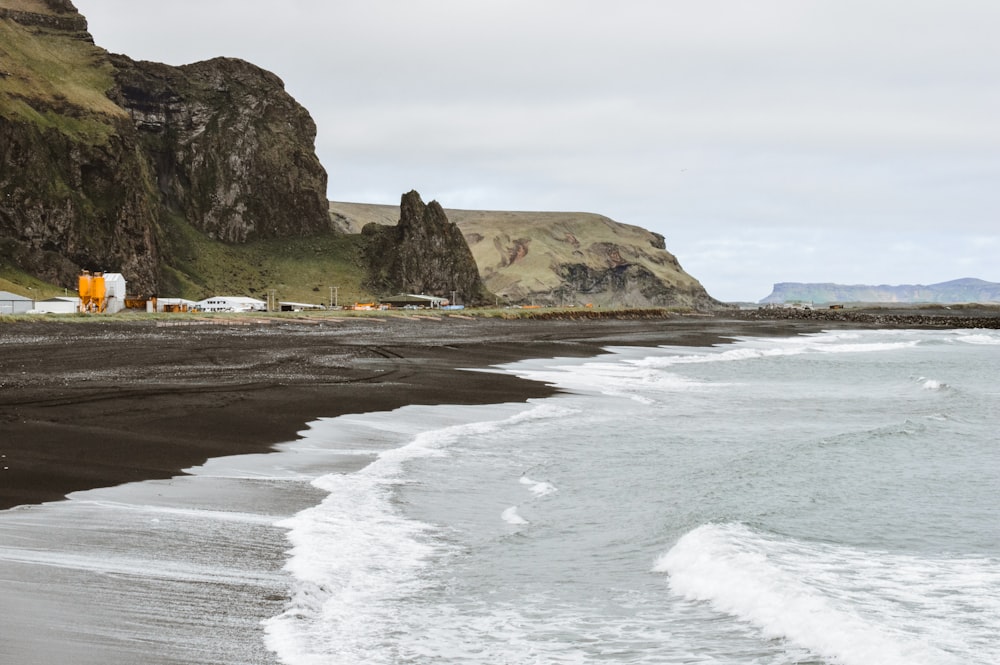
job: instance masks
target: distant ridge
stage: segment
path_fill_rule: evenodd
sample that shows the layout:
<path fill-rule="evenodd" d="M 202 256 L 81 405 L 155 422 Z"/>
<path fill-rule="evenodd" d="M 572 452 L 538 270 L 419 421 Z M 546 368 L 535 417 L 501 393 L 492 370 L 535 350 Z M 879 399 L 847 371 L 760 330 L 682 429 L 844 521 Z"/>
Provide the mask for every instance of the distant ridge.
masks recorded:
<path fill-rule="evenodd" d="M 776 283 L 770 295 L 758 302 L 762 304 L 778 304 L 792 302 L 809 302 L 818 304 L 846 302 L 885 303 L 933 303 L 948 304 L 971 303 L 1000 303 L 1000 284 L 973 278 L 964 278 L 930 285 L 844 285 L 832 283 L 802 283 L 792 282 Z"/>

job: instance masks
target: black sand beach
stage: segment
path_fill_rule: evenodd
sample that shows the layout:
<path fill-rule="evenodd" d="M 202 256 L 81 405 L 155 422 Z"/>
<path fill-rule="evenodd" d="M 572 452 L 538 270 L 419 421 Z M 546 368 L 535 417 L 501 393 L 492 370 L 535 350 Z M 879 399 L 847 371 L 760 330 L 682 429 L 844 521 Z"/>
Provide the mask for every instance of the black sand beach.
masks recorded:
<path fill-rule="evenodd" d="M 946 316 L 927 322 L 896 312 L 892 321 L 851 317 L 793 317 L 734 312 L 716 316 L 674 316 L 641 319 L 517 320 L 447 316 L 318 317 L 314 319 L 242 318 L 208 320 L 98 320 L 86 322 L 21 321 L 0 323 L 0 508 L 60 499 L 69 492 L 139 480 L 170 477 L 211 457 L 265 451 L 277 443 L 293 440 L 306 423 L 320 417 L 394 409 L 407 404 L 472 404 L 520 401 L 552 393 L 547 386 L 500 374 L 464 371 L 532 357 L 593 356 L 609 345 L 710 345 L 734 336 L 791 335 L 838 327 L 968 326 L 968 321 Z"/>

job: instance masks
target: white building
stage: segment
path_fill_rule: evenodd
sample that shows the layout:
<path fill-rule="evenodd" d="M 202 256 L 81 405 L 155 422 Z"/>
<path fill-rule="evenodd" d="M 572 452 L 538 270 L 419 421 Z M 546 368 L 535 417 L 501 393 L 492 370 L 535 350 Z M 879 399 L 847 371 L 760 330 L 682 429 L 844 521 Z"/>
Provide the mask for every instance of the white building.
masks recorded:
<path fill-rule="evenodd" d="M 65 314 L 72 314 L 80 311 L 81 298 L 77 297 L 65 296 L 63 297 L 56 297 L 41 301 L 35 301 L 34 307 L 34 311 L 40 313 Z"/>
<path fill-rule="evenodd" d="M 33 308 L 33 300 L 7 291 L 0 291 L 0 314 L 13 314 L 26 313 Z"/>
<path fill-rule="evenodd" d="M 230 296 L 214 296 L 200 301 L 196 305 L 197 309 L 207 312 L 240 312 L 267 311 L 267 302 L 248 297 Z"/>
<path fill-rule="evenodd" d="M 411 307 L 434 308 L 439 308 L 449 304 L 448 300 L 444 298 L 419 294 L 399 294 L 395 296 L 385 297 L 380 299 L 380 303 L 394 307 Z"/>
<path fill-rule="evenodd" d="M 123 275 L 119 273 L 104 273 L 106 305 L 105 311 L 108 313 L 116 313 L 125 309 L 126 287 L 126 281 Z"/>

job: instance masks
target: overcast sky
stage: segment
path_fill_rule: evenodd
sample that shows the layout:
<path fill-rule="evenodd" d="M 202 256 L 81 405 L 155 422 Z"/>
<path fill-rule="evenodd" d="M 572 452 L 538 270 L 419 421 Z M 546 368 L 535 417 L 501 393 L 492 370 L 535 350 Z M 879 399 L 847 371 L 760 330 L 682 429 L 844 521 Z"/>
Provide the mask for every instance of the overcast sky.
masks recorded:
<path fill-rule="evenodd" d="M 75 0 L 99 46 L 140 59 L 178 65 L 222 55 L 243 58 L 277 74 L 318 124 L 317 152 L 329 176 L 330 199 L 393 204 L 411 188 L 449 208 L 595 212 L 660 233 L 686 270 L 720 300 L 760 300 L 780 281 L 898 284 L 928 284 L 969 276 L 1000 282 L 1000 2 L 993 0 L 493 0 L 173 0 L 169 3 L 128 0 Z"/>

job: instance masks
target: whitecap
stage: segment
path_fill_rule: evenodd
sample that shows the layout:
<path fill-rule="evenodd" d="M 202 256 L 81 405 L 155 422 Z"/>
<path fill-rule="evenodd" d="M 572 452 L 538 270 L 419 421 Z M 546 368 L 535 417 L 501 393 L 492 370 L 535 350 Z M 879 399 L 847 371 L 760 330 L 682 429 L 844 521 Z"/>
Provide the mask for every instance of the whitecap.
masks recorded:
<path fill-rule="evenodd" d="M 930 391 L 936 391 L 945 390 L 949 388 L 948 384 L 935 379 L 924 377 L 919 377 L 917 380 L 923 389 Z"/>
<path fill-rule="evenodd" d="M 986 333 L 977 333 L 973 334 L 959 333 L 955 340 L 963 343 L 975 345 L 1000 345 L 1000 334 L 996 333 L 992 334 Z"/>
<path fill-rule="evenodd" d="M 971 662 L 994 662 L 1000 654 L 992 637 L 1000 628 L 1000 614 L 989 589 L 1000 582 L 1000 568 L 996 561 L 977 559 L 928 559 L 764 536 L 738 524 L 708 524 L 690 531 L 656 562 L 653 570 L 669 574 L 670 592 L 688 600 L 706 602 L 719 611 L 752 624 L 768 639 L 782 639 L 843 665 L 945 664 Z M 954 621 L 980 626 L 978 635 L 955 636 Z"/>
<path fill-rule="evenodd" d="M 537 481 L 525 476 L 521 476 L 520 480 L 520 484 L 528 486 L 529 490 L 537 497 L 546 496 L 556 492 L 557 488 L 550 483 L 543 481 Z"/>
<path fill-rule="evenodd" d="M 529 524 L 529 522 L 520 515 L 516 506 L 512 506 L 504 510 L 501 516 L 505 523 L 516 526 Z"/>

